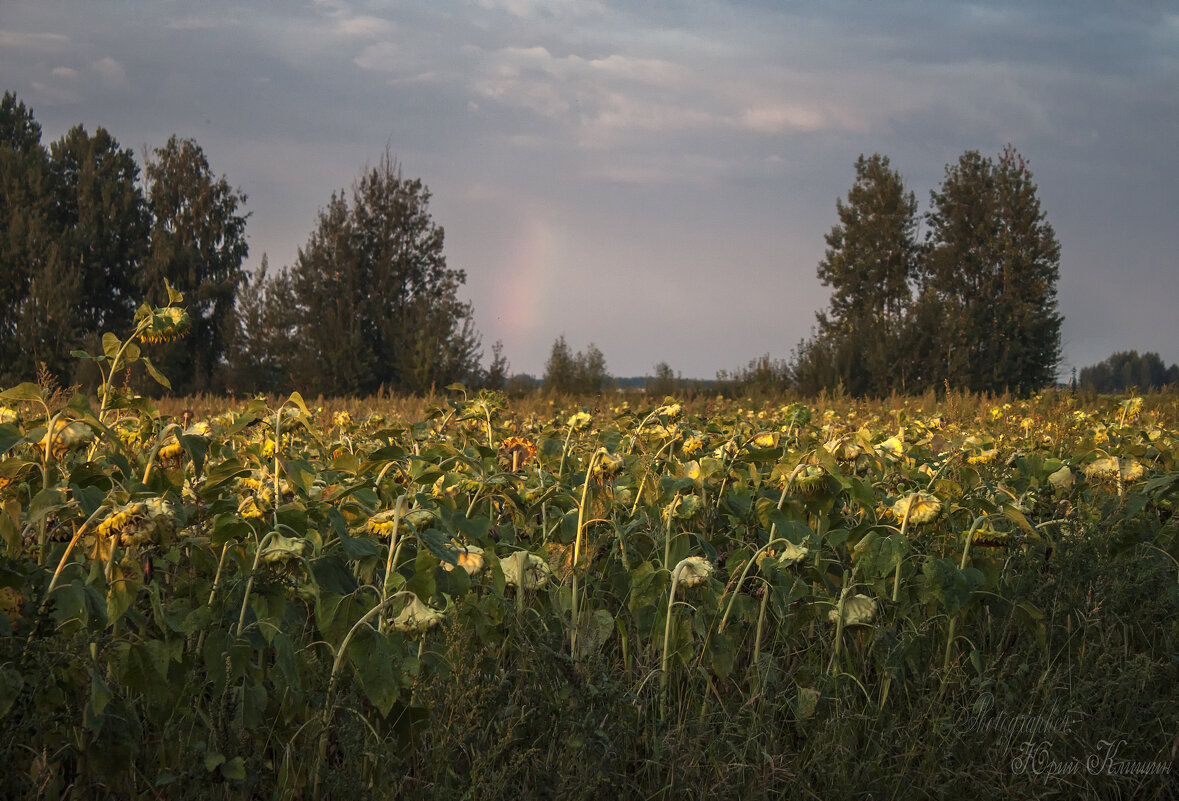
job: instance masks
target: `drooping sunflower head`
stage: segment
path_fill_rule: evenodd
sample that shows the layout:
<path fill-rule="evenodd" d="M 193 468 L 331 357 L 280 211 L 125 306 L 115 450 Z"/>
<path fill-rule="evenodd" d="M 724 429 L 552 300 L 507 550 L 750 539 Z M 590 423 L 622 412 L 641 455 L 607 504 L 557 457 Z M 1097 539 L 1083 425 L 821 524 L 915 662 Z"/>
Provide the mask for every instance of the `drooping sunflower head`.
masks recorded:
<path fill-rule="evenodd" d="M 801 494 L 809 498 L 817 495 L 827 488 L 827 473 L 820 465 L 808 465 L 794 478 L 793 487 Z"/>
<path fill-rule="evenodd" d="M 617 476 L 622 470 L 625 464 L 624 458 L 620 455 L 611 453 L 602 449 L 598 458 L 594 463 L 593 475 L 597 478 L 606 479 L 611 479 Z"/>
<path fill-rule="evenodd" d="M 15 626 L 18 621 L 21 617 L 21 608 L 25 600 L 23 595 L 15 589 L 10 587 L 0 587 L 0 613 L 7 617 L 11 626 Z"/>
<path fill-rule="evenodd" d="M 779 433 L 772 431 L 762 431 L 754 437 L 753 443 L 756 447 L 766 449 L 776 447 L 779 439 Z"/>
<path fill-rule="evenodd" d="M 1131 457 L 1122 458 L 1116 457 L 1104 457 L 1096 460 L 1085 467 L 1084 473 L 1089 480 L 1100 482 L 1115 482 L 1120 479 L 1124 483 L 1136 481 L 1144 475 L 1144 468 L 1139 461 Z"/>
<path fill-rule="evenodd" d="M 672 581 L 679 586 L 690 588 L 703 584 L 714 571 L 714 565 L 704 556 L 690 556 L 680 561 L 675 567 L 672 574 Z"/>
<path fill-rule="evenodd" d="M 414 596 L 395 618 L 393 624 L 396 629 L 408 634 L 423 634 L 440 623 L 444 618 L 444 613 L 424 603 Z"/>
<path fill-rule="evenodd" d="M 977 528 L 972 539 L 973 546 L 977 548 L 1000 549 L 1007 547 L 1009 543 L 1009 533 L 998 530 L 988 523 Z"/>
<path fill-rule="evenodd" d="M 589 427 L 592 422 L 592 416 L 584 411 L 579 411 L 567 419 L 567 423 L 573 430 L 580 431 Z"/>
<path fill-rule="evenodd" d="M 136 501 L 116 507 L 97 527 L 97 532 L 100 537 L 117 537 L 121 544 L 128 547 L 135 547 L 161 543 L 170 537 L 175 527 L 174 512 L 171 504 L 161 498 L 150 498 L 145 501 Z"/>
<path fill-rule="evenodd" d="M 134 318 L 137 326 L 142 326 L 138 336 L 141 342 L 152 344 L 175 340 L 184 336 L 191 326 L 191 320 L 186 310 L 171 306 L 152 309 L 142 305 Z"/>
<path fill-rule="evenodd" d="M 94 439 L 94 431 L 86 423 L 79 421 L 67 422 L 63 420 L 58 420 L 51 430 L 47 430 L 45 435 L 37 445 L 43 451 L 52 442 L 52 452 L 56 455 L 60 455 L 68 451 L 78 450 L 90 444 Z"/>
<path fill-rule="evenodd" d="M 390 537 L 393 533 L 397 517 L 395 510 L 390 509 L 379 512 L 370 517 L 366 524 L 366 531 L 371 534 L 381 537 Z"/>
<path fill-rule="evenodd" d="M 516 436 L 510 436 L 503 440 L 498 452 L 498 457 L 501 467 L 505 470 L 514 472 L 523 468 L 535 458 L 537 453 L 536 445 L 530 440 L 524 437 Z"/>
<path fill-rule="evenodd" d="M 875 618 L 878 606 L 877 601 L 872 597 L 862 594 L 858 594 L 844 599 L 842 611 L 844 627 L 866 626 L 871 624 Z M 840 616 L 838 607 L 830 610 L 828 617 L 830 621 L 834 623 L 838 622 Z"/>
<path fill-rule="evenodd" d="M 478 575 L 486 566 L 484 552 L 481 548 L 474 546 L 462 546 L 457 550 L 456 557 L 457 566 L 461 568 L 471 577 Z M 455 566 L 443 560 L 442 566 L 445 571 L 452 571 Z"/>
<path fill-rule="evenodd" d="M 922 524 L 931 522 L 939 516 L 942 510 L 942 504 L 933 494 L 923 491 L 919 491 L 907 495 L 897 500 L 892 507 L 892 514 L 899 520 L 904 521 L 907 515 L 908 522 L 912 524 Z"/>

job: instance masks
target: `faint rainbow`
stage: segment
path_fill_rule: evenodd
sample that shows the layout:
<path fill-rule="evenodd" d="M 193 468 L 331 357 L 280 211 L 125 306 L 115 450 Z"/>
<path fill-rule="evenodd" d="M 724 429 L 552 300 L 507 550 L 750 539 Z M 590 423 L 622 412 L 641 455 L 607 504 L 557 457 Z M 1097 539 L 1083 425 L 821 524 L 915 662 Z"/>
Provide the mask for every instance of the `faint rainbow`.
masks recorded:
<path fill-rule="evenodd" d="M 552 225 L 542 214 L 530 210 L 520 221 L 508 250 L 504 290 L 499 297 L 499 314 L 502 318 L 501 329 L 506 332 L 504 339 L 526 349 L 539 337 L 545 336 L 549 333 L 539 329 L 552 317 L 551 304 L 557 302 L 556 273 L 559 260 L 559 240 Z M 559 332 L 551 333 L 554 338 Z"/>

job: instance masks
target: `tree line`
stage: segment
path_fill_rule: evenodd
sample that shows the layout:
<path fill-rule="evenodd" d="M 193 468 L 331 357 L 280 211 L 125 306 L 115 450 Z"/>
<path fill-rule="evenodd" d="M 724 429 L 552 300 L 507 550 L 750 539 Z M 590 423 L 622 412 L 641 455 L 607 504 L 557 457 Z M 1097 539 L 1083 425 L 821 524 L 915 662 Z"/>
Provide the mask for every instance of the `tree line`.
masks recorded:
<path fill-rule="evenodd" d="M 63 382 L 93 383 L 87 363 L 69 355 L 76 349 L 98 350 L 104 331 L 126 332 L 139 304 L 163 305 L 166 281 L 183 293 L 193 327 L 185 339 L 153 346 L 152 358 L 179 394 L 299 390 L 334 395 L 366 395 L 382 390 L 414 394 L 459 381 L 478 384 L 503 379 L 508 365 L 497 342 L 491 368 L 484 373 L 472 306 L 457 298 L 466 273 L 449 267 L 443 254 L 444 230 L 429 217 L 430 193 L 420 180 L 406 178 L 388 153 L 346 192 L 334 193 L 292 266 L 272 272 L 266 262 L 254 276 L 242 266 L 247 256 L 245 194 L 214 173 L 196 141 L 174 137 L 149 153 L 144 167 L 101 126 L 91 135 L 81 124 L 46 146 L 32 111 L 12 93 L 3 94 L 0 111 L 0 385 L 10 385 L 41 373 Z"/>
<path fill-rule="evenodd" d="M 496 342 L 485 370 L 472 305 L 457 297 L 467 275 L 446 263 L 443 228 L 429 216 L 430 192 L 419 179 L 408 179 L 388 152 L 347 190 L 334 192 L 293 264 L 272 271 L 264 254 L 258 272 L 246 271 L 246 195 L 215 174 L 197 142 L 175 136 L 149 153 L 143 166 L 101 126 L 92 135 L 80 124 L 47 146 L 32 112 L 10 92 L 0 100 L 0 386 L 42 373 L 62 382 L 94 383 L 89 363 L 71 358 L 71 350 L 99 350 L 103 332 L 128 330 L 138 304 L 163 304 L 166 281 L 182 292 L 193 325 L 187 338 L 153 346 L 152 358 L 179 393 L 301 391 L 316 394 L 422 393 L 456 382 L 525 392 L 538 386 L 529 376 L 511 376 L 501 343 Z M 948 388 L 977 392 L 1032 392 L 1054 382 L 1060 359 L 1062 318 L 1056 304 L 1061 248 L 1041 206 L 1028 162 L 1010 145 L 995 160 L 970 150 L 949 166 L 924 215 L 885 155 L 859 156 L 852 189 L 835 203 L 839 222 L 825 236 L 827 247 L 816 274 L 833 292 L 810 337 L 799 342 L 788 360 L 763 356 L 736 370 L 719 372 L 716 383 L 727 390 L 795 391 L 806 396 L 838 388 L 852 395 L 873 396 Z M 553 344 L 542 381 L 547 391 L 592 395 L 614 385 L 596 345 L 574 354 L 562 335 Z M 1081 371 L 1081 385 L 1102 391 L 1164 386 L 1179 377 L 1156 356 L 1130 351 Z M 648 383 L 648 391 L 669 392 L 687 385 L 662 361 Z"/>

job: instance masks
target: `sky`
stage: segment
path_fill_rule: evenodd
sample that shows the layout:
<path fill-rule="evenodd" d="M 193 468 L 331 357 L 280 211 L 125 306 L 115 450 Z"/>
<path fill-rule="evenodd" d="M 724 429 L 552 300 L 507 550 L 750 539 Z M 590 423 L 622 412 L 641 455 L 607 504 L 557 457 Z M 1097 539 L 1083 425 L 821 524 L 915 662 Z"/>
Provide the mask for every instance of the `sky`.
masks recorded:
<path fill-rule="evenodd" d="M 649 375 L 660 361 L 685 377 L 710 378 L 762 356 L 788 358 L 830 296 L 815 275 L 859 154 L 884 153 L 927 212 L 930 194 L 965 150 L 996 158 L 1008 142 L 1029 160 L 1044 211 L 1062 246 L 1058 299 L 1064 321 L 1062 378 L 1119 350 L 1156 351 L 1170 365 L 1179 356 L 1179 6 L 1150 0 L 851 1 L 719 0 L 434 0 L 430 2 L 95 0 L 5 0 L 0 7 L 0 86 L 31 107 L 48 144 L 76 125 L 105 128 L 140 159 L 174 134 L 196 140 L 216 173 L 245 195 L 251 269 L 266 255 L 272 269 L 293 264 L 327 202 L 388 153 L 431 190 L 430 215 L 444 229 L 448 266 L 463 270 L 487 362 L 498 339 L 513 371 L 540 375 L 555 338 L 563 334 L 574 352 L 596 343 L 616 376 Z"/>

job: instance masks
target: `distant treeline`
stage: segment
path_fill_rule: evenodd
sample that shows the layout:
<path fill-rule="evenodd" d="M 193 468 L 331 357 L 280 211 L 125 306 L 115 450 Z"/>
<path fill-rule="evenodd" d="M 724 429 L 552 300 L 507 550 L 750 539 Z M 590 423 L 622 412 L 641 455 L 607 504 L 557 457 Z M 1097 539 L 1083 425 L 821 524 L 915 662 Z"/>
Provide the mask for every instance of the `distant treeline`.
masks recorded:
<path fill-rule="evenodd" d="M 836 205 L 839 221 L 826 236 L 828 248 L 816 272 L 833 293 L 810 338 L 798 343 L 788 360 L 765 355 L 709 380 L 685 379 L 661 361 L 649 377 L 612 378 L 596 345 L 574 354 L 562 335 L 554 342 L 542 379 L 512 374 L 501 342 L 494 343 L 486 368 L 472 304 L 458 300 L 467 274 L 447 265 L 443 232 L 429 214 L 430 193 L 421 180 L 405 178 L 389 152 L 346 191 L 333 192 L 293 264 L 272 271 L 264 254 L 257 274 L 247 272 L 246 195 L 215 174 L 197 142 L 173 136 L 140 163 L 101 126 L 90 135 L 81 124 L 46 146 L 31 109 L 7 92 L 0 103 L 0 387 L 37 377 L 92 386 L 98 377 L 92 363 L 70 354 L 101 351 L 103 333 L 126 334 L 139 305 L 163 305 L 166 282 L 183 293 L 192 328 L 182 340 L 151 345 L 151 360 L 171 381 L 175 394 L 299 391 L 330 396 L 427 393 L 457 381 L 519 394 L 541 390 L 564 394 L 597 394 L 611 387 L 644 388 L 649 394 L 839 392 L 862 397 L 941 390 L 1027 393 L 1056 382 L 1062 318 L 1055 303 L 1061 248 L 1041 208 L 1027 162 L 1010 146 L 995 161 L 971 150 L 947 168 L 943 185 L 931 194 L 924 241 L 917 241 L 917 202 L 883 155 L 858 158 L 854 187 Z M 1179 382 L 1179 368 L 1165 366 L 1157 354 L 1127 351 L 1081 371 L 1079 385 L 1102 392 L 1155 388 Z M 147 392 L 155 387 L 130 374 L 123 380 Z"/>

